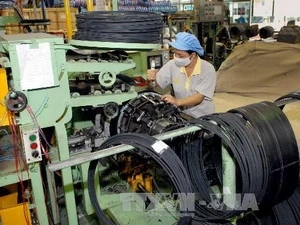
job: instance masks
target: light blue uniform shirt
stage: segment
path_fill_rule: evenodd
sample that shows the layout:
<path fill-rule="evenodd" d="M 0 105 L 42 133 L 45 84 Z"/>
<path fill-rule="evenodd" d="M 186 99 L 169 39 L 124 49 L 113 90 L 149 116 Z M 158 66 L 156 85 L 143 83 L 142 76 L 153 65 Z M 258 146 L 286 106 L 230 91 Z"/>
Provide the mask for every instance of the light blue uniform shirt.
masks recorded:
<path fill-rule="evenodd" d="M 214 109 L 213 98 L 214 93 L 216 84 L 216 72 L 212 64 L 198 57 L 196 66 L 193 72 L 190 77 L 187 77 L 185 70 L 185 67 L 180 67 L 176 66 L 174 60 L 171 60 L 162 67 L 159 71 L 156 76 L 156 82 L 161 88 L 165 88 L 172 83 L 174 92 L 176 98 L 185 98 L 190 96 L 196 93 L 199 93 L 205 96 L 203 101 L 199 104 L 195 106 L 191 107 L 186 107 L 183 112 L 195 118 L 205 115 L 209 114 L 214 113 Z"/>

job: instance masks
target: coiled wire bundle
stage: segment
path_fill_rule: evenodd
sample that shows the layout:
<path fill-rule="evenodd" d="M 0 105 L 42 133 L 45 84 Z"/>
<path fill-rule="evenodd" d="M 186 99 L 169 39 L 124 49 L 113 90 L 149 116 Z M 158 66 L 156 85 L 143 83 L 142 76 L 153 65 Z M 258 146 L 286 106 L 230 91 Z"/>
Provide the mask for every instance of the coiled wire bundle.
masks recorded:
<path fill-rule="evenodd" d="M 297 184 L 299 173 L 299 155 L 296 140 L 290 124 L 283 112 L 274 103 L 268 102 L 263 102 L 254 104 L 231 110 L 226 113 L 216 114 L 200 117 L 191 124 L 201 127 L 204 132 L 210 135 L 213 135 L 221 139 L 223 144 L 229 152 L 235 162 L 236 172 L 236 193 L 240 193 L 242 200 L 246 194 L 251 194 L 255 197 L 255 201 L 258 209 L 262 209 L 269 208 L 275 204 L 289 197 L 295 189 Z M 196 215 L 194 219 L 200 221 L 221 221 L 235 216 L 248 209 L 244 207 L 229 208 L 222 202 L 222 198 L 212 198 L 215 194 L 211 187 L 211 181 L 215 180 L 216 185 L 222 186 L 222 166 L 219 161 L 213 161 L 208 162 L 204 157 L 206 152 L 203 144 L 205 139 L 201 135 L 199 139 L 187 145 L 182 146 L 181 158 L 189 174 L 195 191 L 207 204 L 200 204 L 196 205 Z M 207 172 L 206 164 L 215 165 L 215 172 L 212 177 Z M 212 147 L 208 150 L 214 155 L 216 151 L 221 151 L 221 145 L 219 142 L 219 150 Z M 212 201 L 217 201 L 220 200 L 216 207 L 208 207 Z"/>
<path fill-rule="evenodd" d="M 184 194 L 192 193 L 192 190 L 188 175 L 182 163 L 175 153 L 165 144 L 155 138 L 145 134 L 131 133 L 121 134 L 113 136 L 108 139 L 100 146 L 100 150 L 113 146 L 123 144 L 127 144 L 132 146 L 138 150 L 143 152 L 147 154 L 155 160 L 159 164 L 169 177 L 175 189 L 179 195 Z M 95 188 L 95 175 L 97 175 L 96 171 L 98 160 L 95 160 L 90 162 L 88 173 L 88 187 L 90 199 L 92 204 L 99 219 L 101 224 L 110 225 L 115 224 L 108 218 L 100 207 Z M 189 202 L 181 201 L 182 207 L 180 213 L 180 219 L 177 225 L 189 225 L 194 212 L 190 210 L 188 206 Z"/>
<path fill-rule="evenodd" d="M 286 104 L 292 103 L 300 100 L 300 90 L 295 90 L 297 91 L 294 91 L 277 99 L 274 103 L 279 107 L 282 109 L 284 108 Z"/>
<path fill-rule="evenodd" d="M 0 9 L 10 8 L 14 8 L 13 7 L 16 3 L 16 1 L 12 0 L 1 0 L 0 3 Z"/>
<path fill-rule="evenodd" d="M 263 212 L 255 212 L 248 215 L 242 218 L 237 221 L 237 225 L 293 225 L 299 225 L 300 223 L 300 186 L 298 186 L 293 194 L 286 200 Z"/>
<path fill-rule="evenodd" d="M 195 209 L 191 224 L 230 224 L 230 219 L 252 209 L 253 205 L 239 205 L 249 193 L 255 200 L 256 207 L 262 212 L 285 200 L 291 196 L 296 189 L 299 176 L 299 156 L 297 142 L 292 128 L 287 118 L 280 108 L 274 103 L 266 101 L 230 110 L 226 113 L 215 114 L 204 116 L 189 122 L 186 126 L 200 126 L 200 131 L 186 136 L 178 137 L 178 141 L 170 145 L 174 152 L 166 145 L 159 152 L 153 147 L 157 141 L 154 137 L 141 134 L 133 133 L 115 135 L 107 140 L 101 145 L 101 149 L 120 144 L 128 144 L 146 153 L 162 166 L 171 180 L 176 190 L 181 193 L 194 193 L 196 198 L 194 203 Z M 236 201 L 234 205 L 229 206 L 222 202 L 224 196 L 220 195 L 213 190 L 213 186 L 223 187 L 221 148 L 226 148 L 235 165 L 235 193 L 240 195 L 241 202 Z M 106 224 L 114 224 L 106 218 L 97 201 L 94 186 L 94 180 L 96 168 L 98 161 L 91 161 L 89 169 L 89 191 L 93 206 L 100 220 Z M 277 220 L 288 221 L 292 223 L 278 222 L 279 225 L 293 224 L 294 220 L 299 222 L 299 214 L 283 219 L 276 218 L 283 209 L 291 209 L 293 213 L 297 212 L 300 203 L 293 198 L 288 202 L 274 208 L 272 212 Z M 190 216 L 182 216 L 178 224 L 190 224 L 191 220 Z M 299 196 L 299 192 L 293 195 Z M 267 219 L 274 220 L 274 217 Z M 207 157 L 210 153 L 212 157 Z M 176 156 L 175 151 L 180 157 Z"/>
<path fill-rule="evenodd" d="M 160 14 L 152 12 L 137 12 L 131 11 L 127 12 L 111 11 L 96 11 L 92 12 L 87 12 L 76 15 L 76 19 L 77 31 L 72 39 L 79 40 L 95 41 L 104 42 L 110 42 L 133 43 L 155 44 L 160 42 L 160 37 L 161 31 L 163 24 Z"/>

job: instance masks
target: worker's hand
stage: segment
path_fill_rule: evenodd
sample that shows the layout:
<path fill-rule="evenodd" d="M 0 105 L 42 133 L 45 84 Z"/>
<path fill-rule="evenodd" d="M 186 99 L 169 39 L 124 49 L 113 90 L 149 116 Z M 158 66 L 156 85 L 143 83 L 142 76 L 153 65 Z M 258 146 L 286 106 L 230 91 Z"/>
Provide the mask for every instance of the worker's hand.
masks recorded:
<path fill-rule="evenodd" d="M 177 99 L 173 96 L 168 94 L 169 95 L 164 95 L 162 96 L 162 100 L 166 102 L 174 105 L 179 106 L 179 99 Z"/>
<path fill-rule="evenodd" d="M 148 70 L 147 71 L 147 80 L 151 81 L 155 81 L 156 79 L 156 75 L 158 71 L 157 69 L 153 70 L 155 69 L 150 69 Z"/>

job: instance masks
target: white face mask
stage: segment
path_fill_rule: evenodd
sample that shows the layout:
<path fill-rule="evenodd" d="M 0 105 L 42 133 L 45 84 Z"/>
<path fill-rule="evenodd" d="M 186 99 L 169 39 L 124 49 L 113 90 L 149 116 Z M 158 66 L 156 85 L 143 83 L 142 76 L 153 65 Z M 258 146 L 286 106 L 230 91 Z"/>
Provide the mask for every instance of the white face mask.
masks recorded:
<path fill-rule="evenodd" d="M 188 66 L 191 62 L 190 57 L 182 58 L 178 58 L 174 56 L 174 60 L 175 64 L 179 67 Z"/>

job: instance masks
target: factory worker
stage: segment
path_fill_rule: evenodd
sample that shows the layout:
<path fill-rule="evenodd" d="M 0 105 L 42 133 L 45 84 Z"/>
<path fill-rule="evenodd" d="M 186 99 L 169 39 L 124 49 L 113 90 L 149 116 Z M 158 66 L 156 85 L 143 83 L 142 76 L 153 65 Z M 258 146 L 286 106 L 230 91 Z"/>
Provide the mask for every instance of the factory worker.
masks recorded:
<path fill-rule="evenodd" d="M 174 49 L 174 58 L 168 62 L 159 70 L 147 70 L 147 79 L 150 81 L 155 81 L 157 85 L 163 89 L 170 85 L 172 85 L 174 96 L 167 94 L 162 97 L 164 101 L 175 105 L 182 109 L 183 112 L 195 118 L 209 114 L 214 113 L 213 97 L 216 84 L 216 72 L 212 64 L 200 58 L 204 52 L 197 38 L 192 34 L 184 32 L 180 32 L 175 37 L 175 41 L 169 43 Z"/>

